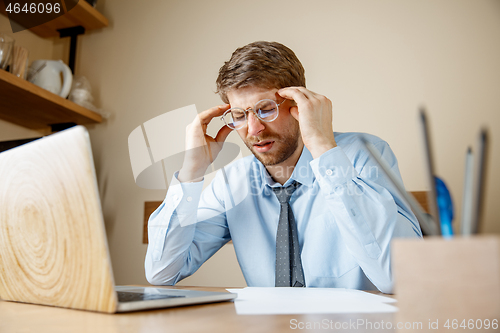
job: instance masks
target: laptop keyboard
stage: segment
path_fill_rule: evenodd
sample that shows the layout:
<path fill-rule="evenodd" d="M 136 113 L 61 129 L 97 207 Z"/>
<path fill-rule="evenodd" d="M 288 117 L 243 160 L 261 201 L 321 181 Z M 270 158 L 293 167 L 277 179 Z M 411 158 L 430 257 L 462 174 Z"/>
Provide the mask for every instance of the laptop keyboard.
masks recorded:
<path fill-rule="evenodd" d="M 127 292 L 117 292 L 118 296 L 118 301 L 122 303 L 125 302 L 133 302 L 138 301 L 155 300 L 164 299 L 175 298 L 179 298 L 186 297 L 183 295 L 179 295 L 157 294 L 145 293 Z"/>

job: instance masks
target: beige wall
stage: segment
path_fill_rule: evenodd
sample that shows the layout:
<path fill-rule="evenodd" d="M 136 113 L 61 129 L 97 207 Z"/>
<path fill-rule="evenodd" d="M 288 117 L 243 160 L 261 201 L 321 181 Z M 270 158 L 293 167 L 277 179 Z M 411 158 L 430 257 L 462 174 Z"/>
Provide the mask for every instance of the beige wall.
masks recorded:
<path fill-rule="evenodd" d="M 370 132 L 387 140 L 398 157 L 407 190 L 426 190 L 422 153 L 417 120 L 418 105 L 427 105 L 433 136 L 438 174 L 446 180 L 454 196 L 456 206 L 460 207 L 465 150 L 468 145 L 473 145 L 480 125 L 488 125 L 492 135 L 490 169 L 486 205 L 486 232 L 500 232 L 500 186 L 500 176 L 495 172 L 500 163 L 500 0 L 459 0 L 315 1 L 214 1 L 210 0 L 150 1 L 99 0 L 98 9 L 110 19 L 110 27 L 82 36 L 79 43 L 77 73 L 87 76 L 93 86 L 97 104 L 113 115 L 107 122 L 90 128 L 110 247 L 117 284 L 145 283 L 143 264 L 146 246 L 141 243 L 143 203 L 150 200 L 161 200 L 166 192 L 140 189 L 134 183 L 128 155 L 127 138 L 131 131 L 144 122 L 164 112 L 195 103 L 200 111 L 219 103 L 214 82 L 219 68 L 235 48 L 256 40 L 272 40 L 282 42 L 294 50 L 306 68 L 307 84 L 310 89 L 327 96 L 334 102 L 334 130 Z M 244 284 L 231 246 L 227 246 L 184 284 L 239 286 Z M 67 42 L 39 40 L 35 37 L 23 37 L 30 49 L 42 44 L 45 51 L 40 56 L 58 58 L 67 51 Z M 0 122 L 0 138 L 22 137 L 31 133 Z M 228 140 L 239 142 L 234 133 Z M 182 127 L 177 135 L 184 135 Z"/>

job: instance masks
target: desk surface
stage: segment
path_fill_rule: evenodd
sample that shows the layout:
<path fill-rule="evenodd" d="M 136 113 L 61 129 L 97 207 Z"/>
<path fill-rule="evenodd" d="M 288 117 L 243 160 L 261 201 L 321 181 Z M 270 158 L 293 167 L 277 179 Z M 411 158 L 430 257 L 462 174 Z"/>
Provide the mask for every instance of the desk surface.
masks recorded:
<path fill-rule="evenodd" d="M 0 332 L 14 332 L 25 333 L 32 332 L 41 333 L 48 332 L 52 333 L 83 332 L 100 333 L 145 332 L 149 333 L 160 332 L 280 332 L 306 331 L 302 329 L 291 329 L 291 319 L 305 324 L 317 322 L 316 326 L 326 321 L 330 324 L 356 322 L 361 319 L 372 323 L 393 321 L 393 314 L 332 314 L 298 315 L 237 315 L 233 302 L 226 302 L 138 312 L 119 314 L 107 314 L 11 302 L 0 301 Z M 213 291 L 225 291 L 225 288 L 189 287 L 175 287 L 173 288 Z M 343 331 L 333 328 L 331 329 L 316 329 L 320 331 Z M 351 328 L 344 331 L 357 332 L 363 332 L 362 328 L 355 331 Z"/>

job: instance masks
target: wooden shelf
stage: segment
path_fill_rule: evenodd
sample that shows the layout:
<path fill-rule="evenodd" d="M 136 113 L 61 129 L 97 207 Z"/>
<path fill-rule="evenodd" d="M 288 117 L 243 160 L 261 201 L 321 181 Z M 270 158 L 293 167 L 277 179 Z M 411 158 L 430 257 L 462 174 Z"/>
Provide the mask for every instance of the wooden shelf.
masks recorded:
<path fill-rule="evenodd" d="M 5 71 L 0 70 L 0 118 L 18 125 L 37 130 L 45 130 L 52 125 L 66 123 L 86 124 L 102 122 L 102 117 L 98 114 L 50 92 L 27 81 L 19 78 Z M 44 24 L 28 29 L 34 33 L 44 38 L 59 36 L 59 29 L 83 26 L 86 31 L 106 27 L 109 23 L 107 19 L 87 2 L 83 0 L 79 0 L 75 7 L 61 16 Z M 0 13 L 7 16 L 5 9 L 4 2 L 0 0 Z"/>
<path fill-rule="evenodd" d="M 53 37 L 58 37 L 59 35 L 58 29 L 68 28 L 78 26 L 83 26 L 87 31 L 102 28 L 108 26 L 109 22 L 106 18 L 88 3 L 84 0 L 79 0 L 76 6 L 63 15 L 53 20 L 41 25 L 28 29 L 38 35 L 44 38 Z M 3 1 L 0 1 L 0 13 L 6 16 L 5 7 Z"/>
<path fill-rule="evenodd" d="M 98 113 L 94 112 L 50 92 L 29 82 L 3 70 L 0 70 L 0 119 L 8 121 L 27 128 L 38 130 L 45 130 L 51 125 L 65 123 L 89 124 L 102 122 L 102 117 Z"/>

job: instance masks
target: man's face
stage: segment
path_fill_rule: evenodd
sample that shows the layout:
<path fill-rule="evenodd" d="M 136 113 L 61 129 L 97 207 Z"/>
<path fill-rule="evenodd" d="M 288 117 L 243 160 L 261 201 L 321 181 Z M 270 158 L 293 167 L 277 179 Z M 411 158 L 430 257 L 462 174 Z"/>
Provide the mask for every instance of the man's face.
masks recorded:
<path fill-rule="evenodd" d="M 289 110 L 293 102 L 286 100 L 279 108 L 279 114 L 278 118 L 271 122 L 266 122 L 262 121 L 250 110 L 247 115 L 247 123 L 243 128 L 236 130 L 246 145 L 260 162 L 267 166 L 278 165 L 286 161 L 298 149 L 302 149 L 302 144 L 298 121 L 290 114 Z M 279 105 L 284 99 L 277 94 L 277 89 L 268 89 L 251 86 L 229 91 L 227 94 L 231 107 L 238 107 L 243 109 L 254 108 L 255 103 L 263 99 L 270 99 L 276 101 Z"/>

